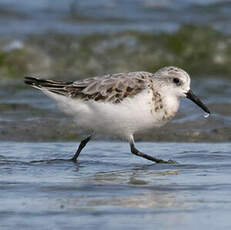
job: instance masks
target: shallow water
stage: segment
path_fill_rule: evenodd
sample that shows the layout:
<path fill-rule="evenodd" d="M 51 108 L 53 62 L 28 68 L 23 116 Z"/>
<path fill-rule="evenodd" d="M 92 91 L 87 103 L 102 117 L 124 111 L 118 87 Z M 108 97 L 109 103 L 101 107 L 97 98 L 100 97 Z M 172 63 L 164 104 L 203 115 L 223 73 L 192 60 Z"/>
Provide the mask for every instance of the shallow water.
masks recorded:
<path fill-rule="evenodd" d="M 117 142 L 91 142 L 81 154 L 77 165 L 69 161 L 53 159 L 69 159 L 76 148 L 76 143 L 34 143 L 0 142 L 0 220 L 0 229 L 84 229 L 207 229 L 230 229 L 231 225 L 230 217 L 231 205 L 231 144 L 225 143 L 215 144 L 202 143 L 198 144 L 174 143 L 137 143 L 137 147 L 147 153 L 166 159 L 170 158 L 176 160 L 178 164 L 153 164 L 144 159 L 131 155 L 127 143 Z"/>
<path fill-rule="evenodd" d="M 182 24 L 210 25 L 223 31 L 230 33 L 230 23 L 231 19 L 230 8 L 230 1 L 212 0 L 186 0 L 168 1 L 148 0 L 144 1 L 140 0 L 109 0 L 65 0 L 67 1 L 57 0 L 55 5 L 52 0 L 39 0 L 35 1 L 25 0 L 0 0 L 0 34 L 4 36 L 13 35 L 23 35 L 43 33 L 49 31 L 61 32 L 75 34 L 98 33 L 132 30 L 137 30 L 147 32 L 174 31 Z"/>

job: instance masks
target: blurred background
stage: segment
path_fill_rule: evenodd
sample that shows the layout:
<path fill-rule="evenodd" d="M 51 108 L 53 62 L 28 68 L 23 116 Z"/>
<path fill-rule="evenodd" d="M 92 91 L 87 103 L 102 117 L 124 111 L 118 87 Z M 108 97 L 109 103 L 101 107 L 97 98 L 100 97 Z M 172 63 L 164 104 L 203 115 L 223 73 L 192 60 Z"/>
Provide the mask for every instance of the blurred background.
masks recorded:
<path fill-rule="evenodd" d="M 140 140 L 169 141 L 231 141 L 231 134 L 231 25 L 231 1 L 213 0 L 124 0 L 35 0 L 0 0 L 0 140 L 29 141 L 47 141 L 60 140 L 71 141 L 79 138 L 77 130 L 71 119 L 57 110 L 54 103 L 40 92 L 24 85 L 23 78 L 29 75 L 62 80 L 77 80 L 82 78 L 111 73 L 142 70 L 153 72 L 166 65 L 174 65 L 182 68 L 189 72 L 192 78 L 192 88 L 208 106 L 213 113 L 209 118 L 203 118 L 203 112 L 189 101 L 184 100 L 179 113 L 172 123 L 155 133 L 151 133 L 136 137 Z"/>

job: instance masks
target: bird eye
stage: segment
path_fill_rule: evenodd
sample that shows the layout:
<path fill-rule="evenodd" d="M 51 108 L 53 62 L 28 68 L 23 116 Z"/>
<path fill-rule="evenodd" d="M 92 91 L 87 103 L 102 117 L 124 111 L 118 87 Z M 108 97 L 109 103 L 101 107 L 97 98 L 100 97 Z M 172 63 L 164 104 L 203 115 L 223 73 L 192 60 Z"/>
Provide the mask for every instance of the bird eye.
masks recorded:
<path fill-rule="evenodd" d="M 180 83 L 180 82 L 179 78 L 173 78 L 173 82 L 177 85 L 181 84 Z"/>

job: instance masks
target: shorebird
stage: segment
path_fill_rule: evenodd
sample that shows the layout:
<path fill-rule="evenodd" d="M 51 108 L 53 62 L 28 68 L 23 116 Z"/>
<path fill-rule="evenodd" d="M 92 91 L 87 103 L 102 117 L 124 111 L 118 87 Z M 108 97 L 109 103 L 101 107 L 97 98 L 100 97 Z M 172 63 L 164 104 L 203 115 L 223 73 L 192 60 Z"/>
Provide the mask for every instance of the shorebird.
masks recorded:
<path fill-rule="evenodd" d="M 130 144 L 131 153 L 157 163 L 171 163 L 171 160 L 167 161 L 145 154 L 140 151 L 135 147 L 134 134 L 163 126 L 174 117 L 178 110 L 181 98 L 187 98 L 191 100 L 204 110 L 206 113 L 210 114 L 209 110 L 193 92 L 190 88 L 190 78 L 187 72 L 180 68 L 170 66 L 159 69 L 156 73 L 144 72 L 145 71 L 111 74 L 70 82 L 66 82 L 50 80 L 46 80 L 32 77 L 25 77 L 25 83 L 39 89 L 48 96 L 55 100 L 60 108 L 65 112 L 72 115 L 76 121 L 79 128 L 91 134 L 82 140 L 72 160 L 76 162 L 81 151 L 94 135 L 99 134 L 119 136 L 127 140 Z"/>

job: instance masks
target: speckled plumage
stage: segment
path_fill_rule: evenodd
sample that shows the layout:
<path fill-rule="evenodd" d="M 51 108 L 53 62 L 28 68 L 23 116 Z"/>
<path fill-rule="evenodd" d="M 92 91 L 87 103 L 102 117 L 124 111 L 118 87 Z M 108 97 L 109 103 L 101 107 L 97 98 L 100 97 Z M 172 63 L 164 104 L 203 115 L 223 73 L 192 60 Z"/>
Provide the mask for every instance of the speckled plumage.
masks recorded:
<path fill-rule="evenodd" d="M 107 75 L 99 77 L 95 77 L 77 81 L 70 83 L 65 83 L 57 81 L 58 82 L 52 81 L 47 81 L 47 84 L 41 85 L 42 87 L 46 87 L 49 91 L 66 96 L 73 98 L 81 99 L 85 101 L 92 100 L 102 102 L 106 102 L 119 103 L 127 97 L 131 97 L 139 93 L 146 88 L 152 88 L 152 78 L 153 74 L 146 72 L 130 72 L 128 73 L 122 73 Z"/>
<path fill-rule="evenodd" d="M 180 98 L 187 96 L 190 91 L 190 76 L 183 70 L 176 67 L 165 67 L 154 73 L 144 72 L 135 72 L 112 74 L 99 77 L 90 78 L 73 82 L 65 82 L 49 80 L 43 80 L 29 77 L 25 79 L 25 83 L 41 90 L 47 95 L 56 100 L 60 108 L 65 112 L 74 116 L 78 126 L 80 128 L 91 133 L 98 134 L 115 135 L 129 140 L 132 152 L 137 155 L 141 155 L 145 158 L 158 162 L 148 155 L 144 155 L 134 148 L 133 134 L 157 127 L 163 126 L 167 122 L 174 117 L 179 107 L 180 102 Z M 192 100 L 208 111 L 202 103 L 198 102 L 198 98 Z M 77 159 L 79 153 L 76 153 L 75 160 Z"/>
<path fill-rule="evenodd" d="M 27 78 L 27 82 L 30 80 L 32 85 L 43 90 L 48 95 L 56 99 L 64 111 L 68 112 L 68 106 L 72 107 L 71 112 L 74 116 L 77 115 L 77 122 L 83 129 L 86 127 L 88 131 L 94 119 L 88 118 L 88 122 L 83 121 L 89 114 L 86 112 L 83 117 L 80 114 L 78 123 L 78 114 L 85 113 L 77 108 L 77 106 L 84 107 L 79 104 L 84 104 L 89 113 L 96 114 L 93 110 L 89 111 L 95 103 L 101 107 L 100 110 L 102 115 L 98 114 L 102 119 L 105 115 L 103 113 L 103 106 L 105 106 L 105 111 L 109 110 L 105 105 L 106 103 L 110 107 L 121 104 L 121 108 L 118 106 L 113 108 L 117 108 L 116 116 L 122 117 L 119 114 L 123 107 L 124 103 L 131 104 L 135 106 L 140 106 L 136 104 L 136 100 L 144 100 L 145 106 L 138 108 L 144 114 L 138 117 L 139 111 L 131 108 L 130 111 L 126 111 L 127 114 L 131 113 L 130 116 L 124 117 L 120 120 L 112 119 L 120 127 L 123 120 L 127 123 L 133 123 L 128 120 L 138 120 L 133 118 L 133 116 L 137 116 L 145 126 L 142 129 L 142 124 L 138 125 L 139 121 L 135 123 L 121 127 L 121 132 L 114 132 L 110 130 L 114 134 L 127 137 L 128 136 L 139 131 L 143 131 L 149 127 L 151 128 L 161 126 L 173 117 L 178 109 L 179 103 L 178 97 L 173 104 L 168 106 L 165 94 L 162 90 L 169 81 L 172 85 L 171 79 L 173 75 L 186 76 L 186 80 L 189 81 L 187 73 L 180 69 L 175 67 L 168 67 L 160 70 L 155 73 L 143 72 L 131 72 L 105 75 L 105 76 L 89 78 L 73 82 L 65 82 L 49 80 L 44 80 L 33 78 Z M 101 129 L 107 130 L 103 124 L 100 124 L 98 128 L 93 128 L 93 131 L 100 132 L 98 131 L 105 132 Z M 109 117 L 103 119 L 108 126 L 111 121 Z M 142 121 L 142 116 L 145 117 L 145 113 L 147 119 Z M 110 121 L 108 125 L 106 121 Z M 150 113 L 146 115 L 147 111 Z"/>

